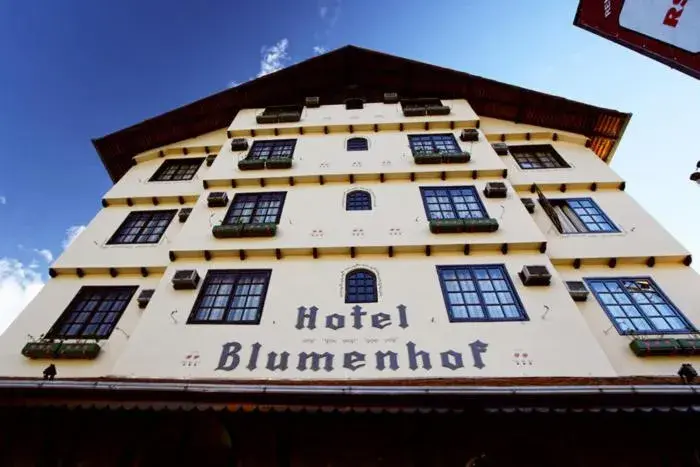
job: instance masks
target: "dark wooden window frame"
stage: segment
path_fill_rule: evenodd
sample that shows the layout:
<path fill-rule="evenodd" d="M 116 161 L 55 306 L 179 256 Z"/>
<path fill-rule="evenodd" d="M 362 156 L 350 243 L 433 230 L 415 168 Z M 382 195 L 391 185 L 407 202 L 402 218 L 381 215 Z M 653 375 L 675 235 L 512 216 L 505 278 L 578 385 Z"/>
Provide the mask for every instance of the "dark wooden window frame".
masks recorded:
<path fill-rule="evenodd" d="M 293 158 L 297 139 L 280 139 L 278 140 L 259 140 L 254 142 L 246 157 L 247 160 L 264 160 Z"/>
<path fill-rule="evenodd" d="M 462 151 L 454 135 L 450 133 L 442 133 L 438 134 L 420 134 L 408 135 L 409 143 L 413 155 L 427 153 L 441 153 L 439 154 L 458 152 Z"/>
<path fill-rule="evenodd" d="M 283 210 L 286 198 L 286 192 L 260 192 L 256 193 L 237 193 L 234 197 L 222 223 L 225 225 L 271 223 L 279 224 Z M 274 220 L 255 221 L 255 217 L 263 216 L 270 217 L 269 211 L 272 209 L 277 209 Z M 272 207 L 264 203 L 270 203 L 272 202 L 279 202 L 279 207 Z M 244 203 L 253 203 L 252 208 L 248 208 L 240 205 Z M 248 209 L 253 210 L 248 214 L 242 214 Z M 249 219 L 244 220 L 245 216 Z"/>
<path fill-rule="evenodd" d="M 526 170 L 537 170 L 567 168 L 571 167 L 555 149 L 552 145 L 547 144 L 545 145 L 524 145 L 508 146 L 508 150 L 521 169 Z"/>
<path fill-rule="evenodd" d="M 46 339 L 56 339 L 93 340 L 108 339 L 116 327 L 120 319 L 131 300 L 138 287 L 134 286 L 83 286 L 78 292 L 46 335 Z M 104 326 L 108 326 L 106 332 L 101 333 L 97 332 Z M 69 333 L 72 327 L 77 327 L 78 333 Z M 86 332 L 90 327 L 95 327 L 94 332 Z"/>
<path fill-rule="evenodd" d="M 158 244 L 178 210 L 146 210 L 144 211 L 133 211 L 128 214 L 126 218 L 107 242 L 107 245 Z M 143 241 L 139 241 L 139 238 L 145 235 L 149 238 L 157 235 L 157 239 Z M 135 237 L 132 241 L 124 241 L 123 237 L 129 236 Z M 159 223 L 165 222 L 165 225 L 150 225 L 154 222 Z M 139 226 L 133 224 L 143 221 L 143 225 Z"/>
<path fill-rule="evenodd" d="M 183 181 L 192 180 L 201 166 L 205 159 L 206 158 L 179 158 L 177 159 L 169 159 L 163 162 L 150 179 L 148 180 L 152 182 Z M 173 166 L 175 169 L 173 173 L 168 173 Z"/>

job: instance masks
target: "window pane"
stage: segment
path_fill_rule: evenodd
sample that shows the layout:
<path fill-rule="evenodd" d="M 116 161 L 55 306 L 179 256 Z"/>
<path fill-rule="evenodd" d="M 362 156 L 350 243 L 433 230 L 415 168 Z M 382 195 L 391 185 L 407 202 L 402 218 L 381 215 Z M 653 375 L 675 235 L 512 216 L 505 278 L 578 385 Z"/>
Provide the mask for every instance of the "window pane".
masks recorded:
<path fill-rule="evenodd" d="M 204 323 L 208 322 L 217 323 L 257 323 L 261 314 L 265 294 L 270 275 L 270 270 L 216 270 L 208 273 L 199 296 L 187 323 Z"/>
<path fill-rule="evenodd" d="M 161 238 L 172 219 L 177 211 L 175 210 L 168 210 L 166 211 L 139 211 L 131 212 L 117 230 L 107 244 L 136 244 L 157 243 Z"/>
<path fill-rule="evenodd" d="M 527 317 L 511 282 L 505 271 L 504 266 L 463 266 L 438 266 L 438 275 L 443 287 L 443 293 L 448 306 L 448 314 L 451 320 L 465 321 L 474 320 L 526 320 Z M 468 315 L 464 315 L 464 304 L 466 309 Z M 471 277 L 478 279 L 475 284 Z"/>

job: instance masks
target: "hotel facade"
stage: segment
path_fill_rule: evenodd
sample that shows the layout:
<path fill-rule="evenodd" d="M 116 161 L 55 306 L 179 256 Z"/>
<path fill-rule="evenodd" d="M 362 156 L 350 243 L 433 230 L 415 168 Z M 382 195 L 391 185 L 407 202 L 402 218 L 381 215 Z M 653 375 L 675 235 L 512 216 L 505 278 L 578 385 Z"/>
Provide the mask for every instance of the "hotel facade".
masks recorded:
<path fill-rule="evenodd" d="M 93 141 L 114 183 L 88 227 L 51 266 L 49 282 L 0 338 L 0 398 L 6 415 L 19 422 L 4 429 L 3 465 L 132 465 L 472 465 L 698 465 L 697 441 L 690 435 L 698 400 L 693 379 L 700 351 L 700 277 L 691 267 L 691 255 L 625 191 L 625 182 L 609 165 L 631 116 L 427 64 L 348 46 L 214 95 Z"/>

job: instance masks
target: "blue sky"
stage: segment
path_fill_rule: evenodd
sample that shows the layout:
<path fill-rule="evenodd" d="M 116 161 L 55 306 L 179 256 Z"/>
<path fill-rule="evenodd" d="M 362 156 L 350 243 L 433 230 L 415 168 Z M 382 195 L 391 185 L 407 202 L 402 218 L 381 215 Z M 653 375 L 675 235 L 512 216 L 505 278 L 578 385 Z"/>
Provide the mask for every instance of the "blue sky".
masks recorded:
<path fill-rule="evenodd" d="M 697 200 L 700 188 L 687 179 L 700 154 L 692 142 L 700 117 L 700 82 L 572 26 L 578 0 L 442 0 L 438 2 L 375 1 L 363 0 L 234 1 L 204 0 L 196 2 L 146 1 L 46 0 L 37 2 L 0 2 L 0 152 L 4 169 L 0 171 L 0 315 L 0 330 L 42 286 L 50 259 L 59 255 L 67 241 L 100 209 L 99 201 L 111 183 L 89 139 L 101 136 L 270 71 L 349 43 L 450 68 L 635 114 L 611 166 L 628 181 L 628 191 L 692 252 L 700 251 L 697 225 L 687 207 Z"/>

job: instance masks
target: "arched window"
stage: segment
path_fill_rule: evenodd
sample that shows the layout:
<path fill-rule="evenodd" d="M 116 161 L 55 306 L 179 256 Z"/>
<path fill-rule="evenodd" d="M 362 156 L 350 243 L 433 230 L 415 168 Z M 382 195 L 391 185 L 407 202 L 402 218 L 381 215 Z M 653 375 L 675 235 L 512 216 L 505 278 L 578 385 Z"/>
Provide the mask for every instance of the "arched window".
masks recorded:
<path fill-rule="evenodd" d="M 366 269 L 357 269 L 347 273 L 345 280 L 345 303 L 373 303 L 378 301 L 377 280 L 374 273 Z"/>
<path fill-rule="evenodd" d="M 345 207 L 346 211 L 350 211 L 371 210 L 372 208 L 371 196 L 369 192 L 362 190 L 354 190 L 347 193 L 346 198 Z"/>
<path fill-rule="evenodd" d="M 368 150 L 368 139 L 361 137 L 354 137 L 347 140 L 347 151 L 364 151 Z"/>

